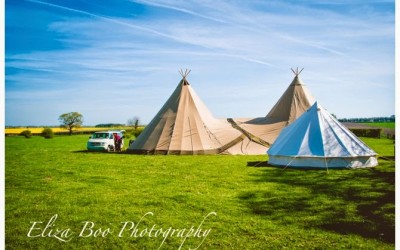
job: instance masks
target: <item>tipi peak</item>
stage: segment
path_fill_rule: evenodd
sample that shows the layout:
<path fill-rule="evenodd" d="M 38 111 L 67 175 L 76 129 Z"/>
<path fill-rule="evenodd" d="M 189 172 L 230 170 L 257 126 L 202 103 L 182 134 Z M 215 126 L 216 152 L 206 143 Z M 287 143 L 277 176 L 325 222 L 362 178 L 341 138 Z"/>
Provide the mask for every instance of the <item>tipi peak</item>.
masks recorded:
<path fill-rule="evenodd" d="M 299 68 L 297 67 L 295 71 L 292 67 L 291 69 L 292 71 L 295 75 L 296 76 L 300 75 L 300 74 L 304 69 L 303 67 L 299 72 Z"/>
<path fill-rule="evenodd" d="M 184 72 L 181 68 L 179 71 L 179 73 L 180 73 L 182 77 L 182 81 L 184 85 L 190 85 L 186 78 L 190 72 L 192 70 L 187 69 L 186 68 Z"/>

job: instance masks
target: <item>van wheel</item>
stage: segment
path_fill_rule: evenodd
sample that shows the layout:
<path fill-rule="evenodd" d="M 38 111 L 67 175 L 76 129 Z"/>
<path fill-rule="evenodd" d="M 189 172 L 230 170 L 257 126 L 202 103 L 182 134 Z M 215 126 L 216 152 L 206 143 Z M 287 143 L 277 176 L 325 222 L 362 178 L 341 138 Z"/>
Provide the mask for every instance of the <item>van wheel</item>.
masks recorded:
<path fill-rule="evenodd" d="M 107 152 L 112 152 L 113 150 L 111 145 L 109 145 L 107 149 Z"/>

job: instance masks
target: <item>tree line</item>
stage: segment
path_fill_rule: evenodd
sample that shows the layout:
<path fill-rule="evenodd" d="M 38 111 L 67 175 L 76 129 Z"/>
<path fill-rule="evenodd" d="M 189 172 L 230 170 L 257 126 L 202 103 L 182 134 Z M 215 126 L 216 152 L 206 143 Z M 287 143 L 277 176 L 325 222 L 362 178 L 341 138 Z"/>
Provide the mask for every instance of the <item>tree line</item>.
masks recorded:
<path fill-rule="evenodd" d="M 341 122 L 351 122 L 358 123 L 375 122 L 395 122 L 395 115 L 393 115 L 389 117 L 379 117 L 361 118 L 345 118 L 337 119 Z"/>

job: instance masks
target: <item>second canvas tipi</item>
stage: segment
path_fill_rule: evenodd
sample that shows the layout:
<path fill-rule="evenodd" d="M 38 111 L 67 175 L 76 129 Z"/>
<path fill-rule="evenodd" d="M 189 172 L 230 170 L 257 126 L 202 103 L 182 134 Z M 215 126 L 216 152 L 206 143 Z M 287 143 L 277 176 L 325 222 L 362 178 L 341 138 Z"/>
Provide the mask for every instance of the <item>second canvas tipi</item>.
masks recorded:
<path fill-rule="evenodd" d="M 295 75 L 295 77 L 277 102 L 265 117 L 253 118 L 230 119 L 232 125 L 246 135 L 248 139 L 243 141 L 243 143 L 235 145 L 231 150 L 239 154 L 247 154 L 251 155 L 258 154 L 264 154 L 278 136 L 283 128 L 284 128 L 294 121 L 306 111 L 315 101 L 310 92 L 299 76 L 302 70 L 296 69 L 297 70 L 292 70 Z"/>

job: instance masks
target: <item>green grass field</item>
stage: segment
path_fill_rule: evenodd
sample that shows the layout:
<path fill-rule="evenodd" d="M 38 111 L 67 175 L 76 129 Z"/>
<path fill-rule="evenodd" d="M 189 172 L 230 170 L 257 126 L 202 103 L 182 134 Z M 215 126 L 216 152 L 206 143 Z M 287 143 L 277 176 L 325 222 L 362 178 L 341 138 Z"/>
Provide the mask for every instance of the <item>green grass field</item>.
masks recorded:
<path fill-rule="evenodd" d="M 13 137 L 5 137 L 5 147 L 6 249 L 180 249 L 196 249 L 297 249 L 394 249 L 395 205 L 395 169 L 393 140 L 362 138 L 383 157 L 379 159 L 380 166 L 371 169 L 339 170 L 300 170 L 278 168 L 266 165 L 267 156 L 146 156 L 125 154 L 85 152 L 88 135 L 58 136 L 52 139 Z M 202 234 L 188 234 L 191 227 L 195 230 L 201 225 Z M 45 230 L 46 224 L 57 213 L 57 220 Z M 131 231 L 125 230 L 121 233 L 124 223 L 129 227 L 134 223 Z M 93 228 L 83 231 L 85 223 Z M 153 235 L 148 234 L 153 227 Z M 64 242 L 56 238 L 61 238 L 69 242 Z"/>
<path fill-rule="evenodd" d="M 366 125 L 378 127 L 385 128 L 395 129 L 395 122 L 368 122 L 366 123 L 362 123 Z"/>

